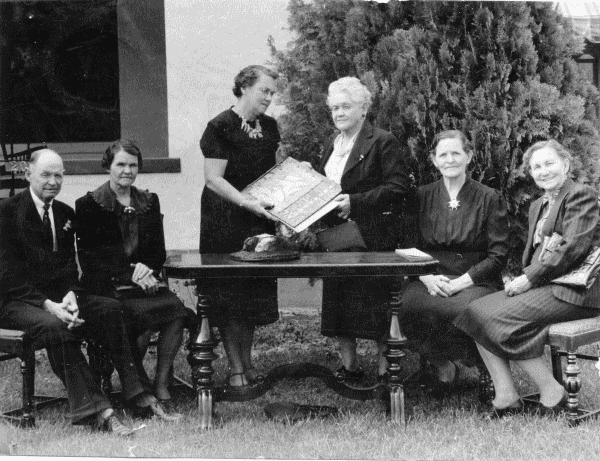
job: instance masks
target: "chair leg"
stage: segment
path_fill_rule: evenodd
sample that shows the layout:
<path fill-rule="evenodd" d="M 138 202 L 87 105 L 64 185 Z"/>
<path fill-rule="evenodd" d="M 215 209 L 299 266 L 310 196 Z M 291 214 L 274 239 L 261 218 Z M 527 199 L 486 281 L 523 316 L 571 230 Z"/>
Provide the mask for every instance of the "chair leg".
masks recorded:
<path fill-rule="evenodd" d="M 550 346 L 551 354 L 551 360 L 553 375 L 557 382 L 564 386 L 562 366 L 562 362 L 561 357 L 559 353 L 559 348 L 555 346 Z"/>
<path fill-rule="evenodd" d="M 34 394 L 35 388 L 35 350 L 31 347 L 26 347 L 21 359 L 22 389 L 22 409 L 21 420 L 19 425 L 24 428 L 35 427 L 35 414 L 34 416 L 35 406 Z"/>
<path fill-rule="evenodd" d="M 564 386 L 568 394 L 568 398 L 567 405 L 569 425 L 572 426 L 577 425 L 578 421 L 577 419 L 579 407 L 579 401 L 578 397 L 581 387 L 581 380 L 579 376 L 581 370 L 577 362 L 577 357 L 575 351 L 567 351 L 567 366 L 565 371 L 566 379 Z"/>

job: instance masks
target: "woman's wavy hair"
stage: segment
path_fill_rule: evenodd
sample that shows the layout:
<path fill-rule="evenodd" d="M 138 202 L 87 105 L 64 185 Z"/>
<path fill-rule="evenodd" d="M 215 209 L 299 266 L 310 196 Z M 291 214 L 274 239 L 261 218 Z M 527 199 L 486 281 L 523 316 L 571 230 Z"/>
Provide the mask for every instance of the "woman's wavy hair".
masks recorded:
<path fill-rule="evenodd" d="M 356 77 L 343 77 L 331 83 L 328 88 L 327 105 L 329 105 L 331 95 L 337 93 L 347 93 L 352 101 L 359 104 L 367 104 L 365 109 L 367 112 L 372 103 L 372 95 L 368 88 Z"/>
<path fill-rule="evenodd" d="M 549 148 L 555 151 L 558 156 L 562 159 L 568 161 L 569 167 L 568 173 L 569 172 L 572 164 L 573 156 L 564 146 L 554 139 L 548 139 L 550 140 L 539 141 L 534 144 L 527 149 L 523 155 L 522 162 L 522 169 L 527 172 L 530 171 L 529 163 L 533 154 L 537 151 L 544 148 Z"/>
<path fill-rule="evenodd" d="M 430 159 L 435 158 L 435 149 L 439 143 L 443 140 L 448 139 L 456 139 L 460 141 L 462 149 L 468 154 L 473 152 L 473 146 L 467 137 L 462 131 L 458 130 L 446 130 L 439 133 L 434 137 L 433 144 L 433 148 L 430 153 Z"/>
<path fill-rule="evenodd" d="M 103 156 L 101 161 L 101 165 L 104 170 L 109 170 L 111 165 L 114 159 L 115 155 L 121 151 L 124 151 L 129 154 L 137 157 L 139 170 L 143 169 L 142 168 L 142 154 L 140 149 L 135 142 L 130 140 L 125 139 L 121 139 L 113 142 L 106 150 Z"/>
<path fill-rule="evenodd" d="M 262 65 L 251 65 L 244 68 L 238 73 L 234 79 L 234 86 L 232 90 L 234 95 L 239 99 L 242 95 L 242 88 L 252 87 L 256 82 L 262 73 L 276 80 L 278 78 L 278 74 L 274 71 Z"/>

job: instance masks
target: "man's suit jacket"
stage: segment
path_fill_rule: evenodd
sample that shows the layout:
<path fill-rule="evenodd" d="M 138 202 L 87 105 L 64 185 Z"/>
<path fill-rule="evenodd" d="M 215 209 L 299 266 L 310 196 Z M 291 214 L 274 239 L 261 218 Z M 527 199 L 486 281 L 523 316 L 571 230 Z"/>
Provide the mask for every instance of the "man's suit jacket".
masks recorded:
<path fill-rule="evenodd" d="M 68 291 L 79 291 L 78 272 L 75 256 L 74 223 L 75 218 L 74 209 L 55 199 L 52 205 L 58 250 L 54 252 L 51 243 L 45 237 L 42 220 L 36 208 L 29 188 L 13 197 L 0 202 L 0 302 L 5 303 L 12 300 L 18 300 L 36 306 L 41 306 L 46 299 L 61 301 Z"/>
<path fill-rule="evenodd" d="M 366 120 L 347 159 L 341 181 L 342 192 L 350 196 L 351 209 L 349 218 L 356 222 L 369 249 L 373 251 L 393 250 L 398 237 L 395 233 L 395 217 L 391 214 L 394 208 L 400 207 L 403 197 L 407 193 L 409 184 L 407 163 L 408 152 L 402 148 L 397 138 L 387 131 L 374 127 Z M 316 170 L 325 175 L 325 166 L 333 151 L 335 134 L 326 144 L 320 161 Z"/>
<path fill-rule="evenodd" d="M 541 286 L 577 267 L 587 256 L 594 245 L 600 245 L 600 209 L 598 201 L 598 194 L 592 187 L 576 183 L 568 178 L 561 189 L 551 210 L 542 228 L 542 235 L 550 237 L 554 233 L 561 234 L 563 241 L 554 251 L 547 252 L 540 261 L 533 257 L 534 253 L 533 241 L 536 225 L 540 217 L 543 203 L 543 196 L 533 202 L 529 211 L 529 229 L 527 242 L 523 257 L 524 272 L 533 286 Z M 552 290 L 555 297 L 562 300 L 579 306 L 600 308 L 600 283 L 597 279 L 590 289 L 575 289 L 560 285 L 552 284 Z"/>

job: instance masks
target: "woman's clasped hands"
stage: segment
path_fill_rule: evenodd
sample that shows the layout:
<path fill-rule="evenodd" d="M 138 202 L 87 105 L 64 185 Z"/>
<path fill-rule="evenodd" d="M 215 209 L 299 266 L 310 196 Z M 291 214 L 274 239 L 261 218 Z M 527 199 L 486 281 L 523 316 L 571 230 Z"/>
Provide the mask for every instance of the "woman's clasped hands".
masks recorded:
<path fill-rule="evenodd" d="M 139 262 L 134 265 L 132 263 L 132 267 L 134 267 L 134 271 L 132 275 L 132 282 L 138 285 L 145 293 L 150 294 L 155 294 L 158 290 L 158 280 L 154 277 L 153 272 L 149 267 L 142 263 Z"/>
<path fill-rule="evenodd" d="M 455 279 L 451 279 L 444 275 L 431 275 L 421 276 L 419 279 L 426 287 L 429 294 L 433 296 L 439 296 L 444 298 L 449 297 L 461 291 L 464 287 L 459 278 Z"/>
<path fill-rule="evenodd" d="M 531 289 L 532 285 L 525 274 L 524 274 L 505 283 L 505 291 L 508 296 L 514 296 L 525 292 Z"/>

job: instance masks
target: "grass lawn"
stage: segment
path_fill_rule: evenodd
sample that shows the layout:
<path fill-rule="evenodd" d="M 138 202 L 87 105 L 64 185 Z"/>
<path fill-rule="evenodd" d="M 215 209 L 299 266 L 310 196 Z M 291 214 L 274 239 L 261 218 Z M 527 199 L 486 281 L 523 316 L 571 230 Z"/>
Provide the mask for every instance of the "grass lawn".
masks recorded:
<path fill-rule="evenodd" d="M 477 399 L 476 370 L 462 368 L 466 391 L 442 401 L 427 400 L 415 395 L 407 395 L 407 406 L 411 415 L 406 430 L 387 422 L 382 404 L 376 401 L 359 402 L 339 397 L 315 379 L 281 382 L 263 397 L 249 402 L 216 404 L 215 429 L 205 432 L 200 431 L 193 402 L 185 393 L 177 395 L 176 402 L 185 419 L 174 425 L 151 420 L 130 441 L 92 432 L 88 428 L 71 426 L 67 414 L 66 404 L 43 410 L 37 416 L 37 428 L 32 430 L 17 429 L 0 421 L 0 426 L 17 445 L 15 451 L 19 455 L 124 457 L 327 459 L 463 460 L 524 460 L 551 459 L 590 460 L 599 458 L 600 434 L 597 422 L 593 420 L 573 429 L 568 428 L 564 419 L 517 416 L 498 421 L 487 421 Z M 292 361 L 309 361 L 335 368 L 340 365 L 333 341 L 319 335 L 319 317 L 289 314 L 277 323 L 260 329 L 257 333 L 255 352 L 258 368 L 265 369 Z M 338 406 L 340 414 L 335 418 L 303 421 L 293 425 L 276 422 L 267 418 L 263 410 L 268 403 L 277 401 Z M 0 408 L 4 410 L 20 404 L 20 373 L 17 361 L 0 363 Z M 582 403 L 588 406 L 600 405 L 600 380 L 592 363 L 582 363 Z M 43 352 L 36 369 L 36 391 L 52 395 L 64 395 L 62 384 L 51 372 Z M 373 346 L 368 342 L 361 342 L 359 349 L 363 365 L 372 376 L 376 373 Z M 215 362 L 217 383 L 225 379 L 226 362 L 220 346 L 216 352 L 222 357 Z M 176 370 L 182 377 L 189 378 L 186 351 L 182 351 L 177 358 Z M 531 392 L 531 385 L 515 370 L 522 393 Z M 407 372 L 416 366 L 418 358 L 410 354 L 406 361 Z M 147 356 L 148 369 L 153 371 L 155 357 Z"/>

